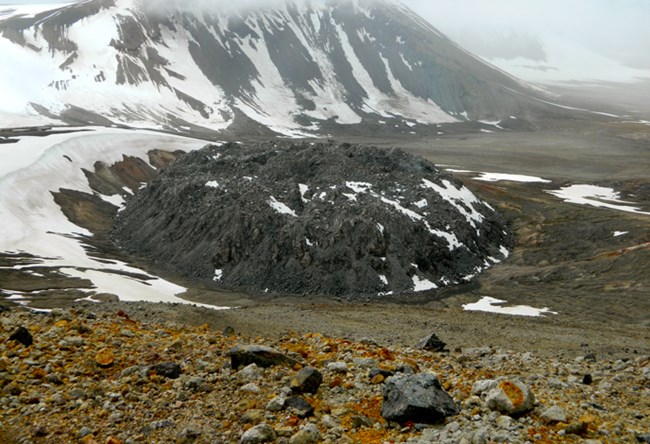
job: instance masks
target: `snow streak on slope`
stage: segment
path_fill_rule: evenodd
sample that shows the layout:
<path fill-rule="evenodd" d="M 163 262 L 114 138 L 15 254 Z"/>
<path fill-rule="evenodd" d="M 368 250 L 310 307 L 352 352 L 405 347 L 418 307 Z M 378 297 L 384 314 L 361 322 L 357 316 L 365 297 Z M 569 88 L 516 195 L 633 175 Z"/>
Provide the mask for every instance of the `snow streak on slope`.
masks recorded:
<path fill-rule="evenodd" d="M 0 170 L 0 219 L 3 223 L 3 234 L 0 238 L 0 253 L 26 253 L 42 258 L 37 267 L 54 267 L 69 276 L 91 279 L 98 293 L 111 293 L 130 300 L 177 302 L 188 302 L 174 296 L 185 289 L 117 261 L 98 260 L 91 258 L 83 247 L 81 236 L 93 236 L 90 232 L 69 222 L 55 202 L 50 192 L 63 188 L 93 193 L 81 168 L 92 170 L 96 160 L 111 164 L 122 159 L 122 155 L 142 157 L 153 147 L 171 150 L 189 150 L 201 148 L 203 141 L 161 135 L 151 132 L 96 128 L 86 132 L 62 134 L 40 137 L 24 137 L 16 144 L 0 145 L 0 157 L 12 160 L 2 164 Z M 125 272 L 148 276 L 145 281 L 124 275 L 119 272 Z M 105 200 L 117 200 L 105 196 Z M 31 266 L 19 266 L 24 269 Z"/>
<path fill-rule="evenodd" d="M 457 47 L 416 15 L 393 0 L 342 0 L 335 2 L 289 0 L 255 8 L 207 8 L 199 13 L 172 6 L 163 13 L 154 13 L 135 0 L 89 0 L 48 11 L 32 8 L 30 13 L 6 12 L 0 19 L 0 56 L 14 62 L 0 66 L 0 86 L 5 98 L 0 105 L 0 112 L 53 114 L 68 119 L 106 124 L 104 117 L 115 123 L 174 129 L 201 127 L 222 131 L 238 119 L 250 119 L 277 132 L 295 135 L 319 131 L 323 126 L 376 123 L 394 118 L 393 124 L 431 124 L 456 121 L 458 115 L 467 118 L 496 118 L 520 112 L 522 97 L 529 92 L 520 83 Z M 521 93 L 515 101 L 508 87 Z"/>

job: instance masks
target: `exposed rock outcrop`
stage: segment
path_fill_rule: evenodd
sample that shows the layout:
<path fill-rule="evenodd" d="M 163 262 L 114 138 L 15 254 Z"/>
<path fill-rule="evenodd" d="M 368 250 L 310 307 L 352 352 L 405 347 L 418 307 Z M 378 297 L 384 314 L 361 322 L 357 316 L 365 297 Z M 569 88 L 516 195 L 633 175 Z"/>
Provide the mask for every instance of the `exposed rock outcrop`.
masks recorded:
<path fill-rule="evenodd" d="M 465 281 L 507 256 L 512 241 L 499 215 L 462 185 L 427 161 L 396 149 L 386 150 L 351 144 L 267 142 L 259 144 L 210 146 L 182 157 L 128 201 L 125 209 L 118 214 L 112 234 L 117 244 L 130 252 L 147 257 L 189 277 L 210 280 L 221 286 L 259 292 L 358 296 L 425 291 Z"/>

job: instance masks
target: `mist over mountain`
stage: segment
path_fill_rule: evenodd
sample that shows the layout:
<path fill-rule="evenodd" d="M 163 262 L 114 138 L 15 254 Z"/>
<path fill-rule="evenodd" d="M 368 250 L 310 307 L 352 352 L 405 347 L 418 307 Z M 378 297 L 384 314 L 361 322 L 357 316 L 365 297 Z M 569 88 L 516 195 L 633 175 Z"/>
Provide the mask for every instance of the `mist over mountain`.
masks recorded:
<path fill-rule="evenodd" d="M 401 3 L 390 0 L 272 0 L 237 3 L 196 1 L 142 2 L 134 0 L 91 0 L 59 7 L 32 6 L 0 9 L 0 54 L 12 64 L 0 69 L 0 87 L 8 92 L 1 112 L 36 114 L 73 123 L 152 125 L 165 129 L 193 129 L 271 131 L 287 134 L 321 133 L 339 127 L 378 125 L 405 127 L 485 119 L 497 121 L 512 116 L 525 117 L 539 110 L 541 105 L 533 96 L 539 92 L 466 52 Z"/>

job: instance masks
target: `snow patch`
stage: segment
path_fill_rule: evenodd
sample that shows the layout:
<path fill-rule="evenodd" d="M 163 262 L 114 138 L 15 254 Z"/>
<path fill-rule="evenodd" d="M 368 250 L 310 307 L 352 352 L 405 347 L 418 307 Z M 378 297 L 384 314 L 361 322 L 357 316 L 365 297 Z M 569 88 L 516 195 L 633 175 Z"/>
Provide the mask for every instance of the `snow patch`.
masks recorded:
<path fill-rule="evenodd" d="M 276 200 L 275 197 L 271 196 L 269 201 L 268 202 L 269 205 L 277 212 L 281 214 L 289 215 L 295 217 L 297 217 L 297 215 L 294 210 L 293 210 L 285 204 Z"/>
<path fill-rule="evenodd" d="M 545 190 L 549 193 L 559 198 L 568 203 L 598 207 L 644 215 L 650 215 L 650 212 L 641 211 L 639 207 L 625 204 L 635 204 L 631 202 L 620 200 L 620 194 L 611 188 L 592 185 L 578 184 L 564 187 L 558 190 Z"/>
<path fill-rule="evenodd" d="M 552 181 L 538 177 L 526 175 L 514 174 L 493 173 L 487 172 L 481 172 L 476 180 L 491 182 L 506 181 L 514 182 L 531 183 L 549 183 Z"/>
<path fill-rule="evenodd" d="M 220 185 L 219 184 L 217 181 L 210 181 L 206 182 L 205 186 L 211 188 L 219 188 Z"/>
<path fill-rule="evenodd" d="M 522 316 L 535 317 L 542 317 L 546 314 L 558 314 L 545 307 L 541 309 L 523 305 L 511 306 L 501 306 L 508 301 L 498 299 L 491 297 L 485 296 L 478 301 L 478 302 L 470 304 L 464 304 L 462 308 L 466 311 L 477 311 L 501 314 Z"/>
<path fill-rule="evenodd" d="M 416 274 L 412 276 L 413 288 L 414 292 L 420 292 L 439 288 L 437 285 L 425 278 L 421 278 Z"/>
<path fill-rule="evenodd" d="M 347 183 L 346 181 L 346 187 L 351 189 L 352 190 L 356 193 L 364 193 L 370 190 L 372 186 L 372 184 L 363 182 L 352 182 L 348 181 Z"/>

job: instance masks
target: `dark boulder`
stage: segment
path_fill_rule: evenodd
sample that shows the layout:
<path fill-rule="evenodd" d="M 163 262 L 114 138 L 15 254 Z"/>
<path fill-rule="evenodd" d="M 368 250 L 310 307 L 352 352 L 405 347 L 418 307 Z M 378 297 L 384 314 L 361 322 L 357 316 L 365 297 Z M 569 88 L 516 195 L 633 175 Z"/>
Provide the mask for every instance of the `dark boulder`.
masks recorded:
<path fill-rule="evenodd" d="M 171 379 L 175 379 L 179 378 L 182 373 L 182 369 L 179 364 L 168 362 L 154 365 L 149 368 L 149 372 L 153 372 L 157 375 L 167 378 Z"/>
<path fill-rule="evenodd" d="M 294 396 L 289 398 L 285 402 L 285 408 L 295 415 L 300 418 L 305 418 L 310 416 L 314 414 L 314 409 L 309 402 L 300 396 Z"/>
<path fill-rule="evenodd" d="M 446 343 L 440 340 L 435 333 L 432 333 L 426 337 L 419 342 L 417 346 L 420 349 L 439 352 L 445 351 L 446 347 Z"/>
<path fill-rule="evenodd" d="M 10 335 L 9 340 L 18 342 L 27 347 L 31 346 L 33 343 L 33 338 L 31 334 L 27 328 L 20 326 Z"/>
<path fill-rule="evenodd" d="M 245 345 L 243 346 L 234 346 L 229 352 L 231 360 L 231 368 L 236 369 L 253 364 L 266 368 L 279 365 L 284 365 L 292 367 L 300 362 L 270 347 L 259 345 Z"/>
<path fill-rule="evenodd" d="M 400 423 L 409 422 L 429 424 L 436 424 L 442 422 L 445 417 L 454 415 L 458 413 L 458 409 L 450 395 L 443 389 L 437 377 L 432 374 L 423 373 L 415 375 L 399 375 L 389 378 L 384 387 L 381 415 L 386 419 Z"/>
<path fill-rule="evenodd" d="M 291 380 L 290 385 L 291 390 L 295 393 L 308 393 L 315 394 L 323 381 L 323 376 L 318 370 L 312 367 L 305 367 L 298 372 Z"/>

